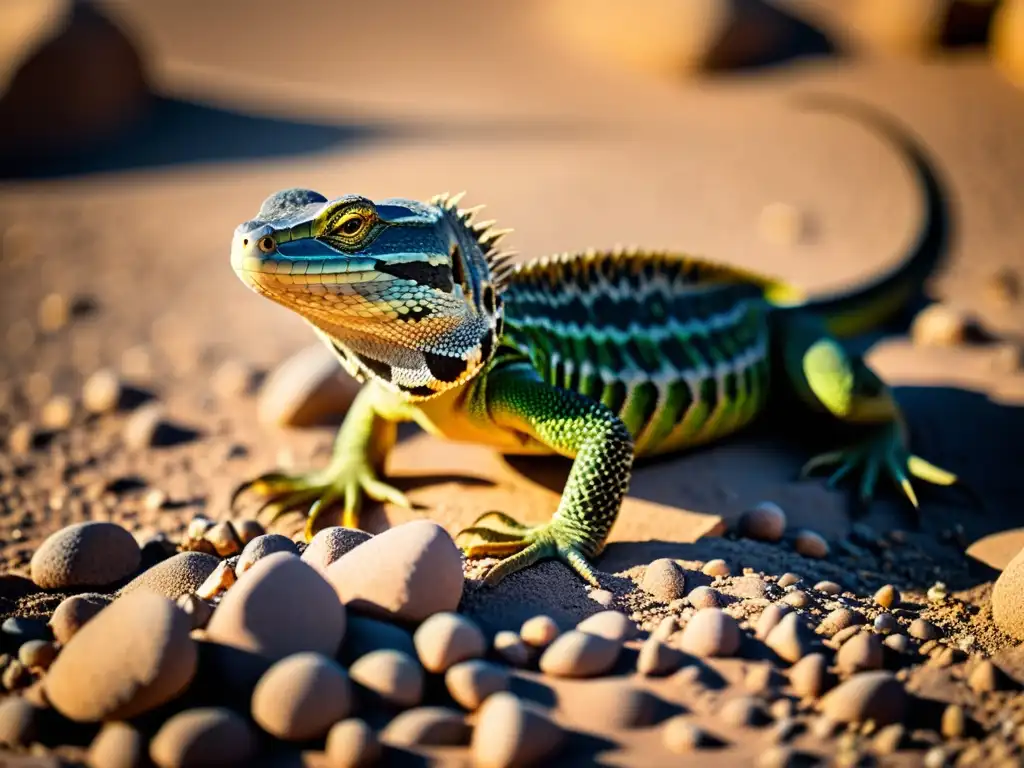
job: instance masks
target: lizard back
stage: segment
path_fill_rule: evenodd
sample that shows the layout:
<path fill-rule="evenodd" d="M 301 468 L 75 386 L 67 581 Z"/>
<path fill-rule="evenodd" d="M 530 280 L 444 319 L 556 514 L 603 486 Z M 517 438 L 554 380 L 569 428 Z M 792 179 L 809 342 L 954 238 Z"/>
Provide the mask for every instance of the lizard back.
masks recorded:
<path fill-rule="evenodd" d="M 637 455 L 653 455 L 707 442 L 740 429 L 758 414 L 766 401 L 769 385 L 769 307 L 763 296 L 775 284 L 769 279 L 728 266 L 667 252 L 619 250 L 588 252 L 547 257 L 516 265 L 504 290 L 505 326 L 502 342 L 521 351 L 547 383 L 576 391 L 605 405 L 622 418 L 635 440 Z"/>

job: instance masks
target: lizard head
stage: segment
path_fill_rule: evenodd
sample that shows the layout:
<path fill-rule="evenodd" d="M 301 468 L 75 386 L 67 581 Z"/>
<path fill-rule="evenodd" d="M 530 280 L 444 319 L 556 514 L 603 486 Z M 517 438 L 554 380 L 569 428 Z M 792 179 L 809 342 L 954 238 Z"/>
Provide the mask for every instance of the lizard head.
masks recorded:
<path fill-rule="evenodd" d="M 504 233 L 486 223 L 473 224 L 473 211 L 458 210 L 458 196 L 439 195 L 427 203 L 397 198 L 375 202 L 354 194 L 330 200 L 311 190 L 289 189 L 267 197 L 256 217 L 236 227 L 231 250 L 231 264 L 236 273 L 249 288 L 304 317 L 335 349 L 347 370 L 359 380 L 376 379 L 410 399 L 425 399 L 465 383 L 483 368 L 493 353 L 502 330 L 501 284 L 509 272 L 508 254 L 497 253 L 495 245 Z"/>

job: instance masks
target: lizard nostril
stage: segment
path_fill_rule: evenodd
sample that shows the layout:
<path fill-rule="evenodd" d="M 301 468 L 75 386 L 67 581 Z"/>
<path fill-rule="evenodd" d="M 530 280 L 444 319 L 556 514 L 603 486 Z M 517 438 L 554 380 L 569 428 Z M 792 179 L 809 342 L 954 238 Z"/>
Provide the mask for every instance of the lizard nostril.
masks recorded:
<path fill-rule="evenodd" d="M 249 241 L 248 241 L 247 237 L 246 239 L 243 239 L 243 247 L 247 246 Z"/>

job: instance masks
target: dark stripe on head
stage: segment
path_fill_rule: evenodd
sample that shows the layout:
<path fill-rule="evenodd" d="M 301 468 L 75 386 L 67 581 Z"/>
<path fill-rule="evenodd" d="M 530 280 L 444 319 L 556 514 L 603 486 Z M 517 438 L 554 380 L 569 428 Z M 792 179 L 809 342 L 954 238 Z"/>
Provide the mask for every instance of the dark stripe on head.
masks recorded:
<path fill-rule="evenodd" d="M 493 315 L 496 309 L 495 304 L 495 295 L 493 287 L 491 284 L 486 284 L 483 289 L 483 301 L 484 307 L 487 313 Z"/>
<path fill-rule="evenodd" d="M 481 340 L 480 346 L 481 350 L 481 361 L 486 362 L 490 357 L 493 350 L 494 340 L 494 336 L 492 331 L 488 330 Z"/>
<path fill-rule="evenodd" d="M 413 396 L 424 397 L 436 394 L 434 390 L 426 386 L 422 386 L 410 387 L 405 385 L 399 384 L 399 388 L 403 391 Z"/>
<path fill-rule="evenodd" d="M 466 360 L 428 352 L 423 352 L 427 367 L 433 377 L 440 381 L 449 383 L 457 381 L 466 370 L 468 364 Z"/>
<path fill-rule="evenodd" d="M 453 277 L 452 270 L 446 265 L 431 265 L 424 261 L 390 263 L 383 260 L 377 260 L 373 268 L 378 272 L 388 274 L 401 279 L 410 280 L 425 286 L 450 293 L 453 287 Z"/>
<path fill-rule="evenodd" d="M 354 356 L 357 357 L 362 364 L 380 378 L 389 383 L 392 379 L 392 367 L 386 363 L 381 362 L 365 355 L 353 352 Z"/>

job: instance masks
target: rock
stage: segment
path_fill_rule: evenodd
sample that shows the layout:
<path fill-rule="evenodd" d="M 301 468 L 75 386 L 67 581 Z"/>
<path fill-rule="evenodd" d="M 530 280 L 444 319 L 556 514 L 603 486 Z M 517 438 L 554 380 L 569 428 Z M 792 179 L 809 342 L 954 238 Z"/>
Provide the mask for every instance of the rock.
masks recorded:
<path fill-rule="evenodd" d="M 257 420 L 265 426 L 301 427 L 319 424 L 329 417 L 346 413 L 360 387 L 356 380 L 340 371 L 334 354 L 322 342 L 305 348 L 286 360 L 268 375 L 259 392 L 257 406 Z"/>
<path fill-rule="evenodd" d="M 346 612 L 332 588 L 315 569 L 291 554 L 278 552 L 265 557 L 252 566 L 224 596 L 207 626 L 206 635 L 209 640 L 258 654 L 271 659 L 278 659 L 304 651 L 315 652 L 334 657 L 341 645 L 346 627 Z"/>
<path fill-rule="evenodd" d="M 383 743 L 398 747 L 437 746 L 463 745 L 468 743 L 471 731 L 460 712 L 444 707 L 426 706 L 407 710 L 397 715 L 383 730 L 380 737 Z"/>
<path fill-rule="evenodd" d="M 496 633 L 493 640 L 493 649 L 501 658 L 514 667 L 524 667 L 530 662 L 530 649 L 523 641 L 519 634 L 511 631 L 504 630 Z"/>
<path fill-rule="evenodd" d="M 797 609 L 804 609 L 809 608 L 814 605 L 814 601 L 808 593 L 802 590 L 793 590 L 786 593 L 782 599 L 783 603 Z"/>
<path fill-rule="evenodd" d="M 879 730 L 872 741 L 872 746 L 877 753 L 884 756 L 892 755 L 906 745 L 906 730 L 903 725 L 897 723 L 886 726 Z"/>
<path fill-rule="evenodd" d="M 834 581 L 824 580 L 826 581 L 821 581 L 814 585 L 814 590 L 830 596 L 836 596 L 841 594 L 843 590 L 841 585 Z"/>
<path fill-rule="evenodd" d="M 544 615 L 539 615 L 526 620 L 520 628 L 519 634 L 523 642 L 534 648 L 543 649 L 556 639 L 560 631 L 558 625 L 551 617 Z"/>
<path fill-rule="evenodd" d="M 883 663 L 883 651 L 881 643 L 876 635 L 869 633 L 859 633 L 850 639 L 841 646 L 836 657 L 836 666 L 843 672 L 849 674 L 857 672 L 880 669 Z"/>
<path fill-rule="evenodd" d="M 699 609 L 708 608 L 718 608 L 724 605 L 725 601 L 723 595 L 717 590 L 712 587 L 704 586 L 699 586 L 692 590 L 687 597 L 688 602 L 695 608 Z"/>
<path fill-rule="evenodd" d="M 282 659 L 271 666 L 258 682 L 252 696 L 252 716 L 256 723 L 266 732 L 280 739 L 291 741 L 303 741 L 325 736 L 333 724 L 347 717 L 353 709 L 353 691 L 347 672 L 334 660 L 317 653 L 297 653 Z"/>
<path fill-rule="evenodd" d="M 700 727 L 690 722 L 685 715 L 676 715 L 667 720 L 664 724 L 662 730 L 662 742 L 668 751 L 678 754 L 686 754 L 708 745 L 710 740 L 705 732 Z"/>
<path fill-rule="evenodd" d="M 826 694 L 821 701 L 822 712 L 832 721 L 846 723 L 873 720 L 878 727 L 902 721 L 905 714 L 908 698 L 905 689 L 892 673 L 885 671 L 873 671 L 856 674 Z"/>
<path fill-rule="evenodd" d="M 1006 675 L 988 659 L 983 659 L 974 666 L 968 677 L 968 684 L 972 691 L 978 694 L 991 692 L 1009 687 Z"/>
<path fill-rule="evenodd" d="M 370 534 L 362 530 L 335 526 L 320 529 L 302 553 L 302 559 L 319 570 L 323 570 L 338 559 L 349 552 L 357 546 L 372 538 Z"/>
<path fill-rule="evenodd" d="M 726 657 L 734 655 L 740 649 L 741 639 L 741 632 L 735 619 L 717 608 L 705 608 L 697 611 L 689 620 L 683 630 L 680 639 L 680 648 L 685 652 L 701 657 Z"/>
<path fill-rule="evenodd" d="M 909 640 L 905 635 L 899 634 L 894 634 L 887 637 L 882 641 L 884 645 L 894 651 L 901 654 L 905 654 L 911 652 L 911 644 Z"/>
<path fill-rule="evenodd" d="M 471 659 L 482 657 L 488 648 L 482 632 L 472 621 L 457 613 L 444 612 L 435 614 L 427 619 L 419 626 L 414 634 L 413 639 L 420 662 L 428 672 L 443 673 L 454 664 Z"/>
<path fill-rule="evenodd" d="M 972 320 L 967 314 L 951 306 L 937 303 L 924 308 L 913 320 L 910 331 L 913 342 L 920 346 L 955 346 L 965 343 L 971 331 Z"/>
<path fill-rule="evenodd" d="M 865 617 L 861 614 L 850 609 L 841 607 L 833 610 L 826 616 L 819 626 L 822 633 L 831 636 L 849 628 L 862 625 L 865 621 Z"/>
<path fill-rule="evenodd" d="M 236 564 L 230 559 L 220 561 L 217 566 L 207 579 L 196 589 L 195 594 L 203 600 L 212 600 L 228 590 L 237 581 L 236 570 Z"/>
<path fill-rule="evenodd" d="M 343 603 L 352 610 L 385 619 L 417 623 L 436 613 L 456 611 L 462 596 L 464 581 L 461 553 L 450 536 L 441 526 L 427 520 L 418 520 L 393 527 L 358 546 L 328 566 L 325 573 Z"/>
<path fill-rule="evenodd" d="M 956 704 L 949 704 L 944 711 L 941 720 L 940 732 L 946 739 L 959 739 L 964 735 L 967 725 L 966 716 L 962 707 Z"/>
<path fill-rule="evenodd" d="M 851 5 L 850 25 L 857 33 L 860 45 L 873 52 L 904 56 L 923 57 L 939 46 L 948 9 L 951 4 L 948 0 L 915 0 L 894 5 L 883 0 L 861 0 Z"/>
<path fill-rule="evenodd" d="M 27 747 L 34 741 L 38 731 L 40 710 L 21 697 L 10 695 L 0 699 L 0 745 L 8 747 Z"/>
<path fill-rule="evenodd" d="M 659 601 L 667 603 L 680 598 L 686 594 L 685 575 L 682 569 L 674 560 L 667 558 L 660 558 L 650 563 L 645 570 L 641 587 Z"/>
<path fill-rule="evenodd" d="M 141 589 L 149 590 L 175 601 L 185 594 L 195 592 L 217 567 L 220 561 L 215 556 L 199 552 L 183 552 L 161 562 L 139 575 L 120 590 L 119 595 L 125 596 Z"/>
<path fill-rule="evenodd" d="M 415 658 L 418 654 L 411 634 L 404 629 L 393 624 L 365 617 L 352 615 L 347 617 L 347 625 L 340 657 L 347 664 L 362 656 L 375 650 L 389 649 L 399 651 Z"/>
<path fill-rule="evenodd" d="M 254 539 L 265 534 L 266 532 L 263 526 L 255 519 L 248 518 L 234 521 L 233 526 L 239 539 L 245 547 Z M 298 549 L 296 546 L 295 550 L 297 553 Z"/>
<path fill-rule="evenodd" d="M 636 626 L 625 614 L 614 610 L 600 612 L 592 615 L 578 623 L 576 630 L 620 642 L 624 642 L 632 638 L 636 633 Z"/>
<path fill-rule="evenodd" d="M 477 709 L 488 696 L 508 689 L 510 682 L 509 674 L 503 667 L 483 660 L 471 660 L 452 665 L 445 674 L 445 683 L 449 693 L 459 705 L 470 711 Z"/>
<path fill-rule="evenodd" d="M 755 637 L 760 640 L 765 640 L 770 632 L 786 614 L 791 612 L 790 605 L 783 603 L 773 603 L 765 608 L 758 619 L 755 628 Z"/>
<path fill-rule="evenodd" d="M 922 618 L 918 618 L 911 622 L 908 629 L 908 634 L 912 637 L 923 641 L 936 640 L 942 636 L 941 630 L 936 626 L 930 622 Z"/>
<path fill-rule="evenodd" d="M 588 594 L 589 598 L 603 607 L 608 608 L 614 603 L 615 597 L 613 593 L 607 590 L 601 589 L 593 589 Z"/>
<path fill-rule="evenodd" d="M 510 768 L 514 766 L 545 764 L 555 759 L 564 744 L 564 735 L 560 727 L 549 719 L 540 709 L 508 692 L 499 692 L 488 698 L 480 708 L 470 745 L 472 763 L 480 768 Z"/>
<path fill-rule="evenodd" d="M 833 677 L 828 670 L 828 661 L 822 653 L 812 653 L 804 656 L 791 667 L 789 671 L 790 682 L 795 692 L 802 698 L 817 698 L 824 694 L 831 686 L 833 682 Z"/>
<path fill-rule="evenodd" d="M 140 451 L 156 445 L 158 441 L 157 437 L 162 425 L 164 417 L 164 408 L 158 403 L 149 403 L 138 408 L 131 413 L 124 425 L 123 435 L 125 444 L 133 451 Z"/>
<path fill-rule="evenodd" d="M 250 395 L 256 378 L 255 373 L 248 365 L 241 361 L 234 359 L 226 359 L 215 370 L 210 380 L 210 387 L 218 397 L 228 401 Z"/>
<path fill-rule="evenodd" d="M 606 673 L 613 667 L 619 656 L 621 649 L 621 643 L 601 636 L 578 630 L 572 630 L 561 635 L 544 651 L 539 660 L 540 670 L 546 674 L 561 677 L 581 678 L 598 676 Z"/>
<path fill-rule="evenodd" d="M 225 520 L 216 523 L 205 531 L 203 538 L 213 546 L 217 556 L 224 558 L 231 557 L 239 553 L 243 546 L 233 526 L 230 521 Z"/>
<path fill-rule="evenodd" d="M 783 510 L 775 503 L 766 501 L 758 504 L 753 508 L 742 513 L 737 526 L 740 536 L 756 540 L 768 542 L 776 542 L 782 540 L 787 524 L 787 519 Z"/>
<path fill-rule="evenodd" d="M 245 544 L 235 569 L 235 575 L 240 576 L 259 560 L 268 555 L 278 552 L 282 552 L 298 556 L 298 549 L 293 541 L 287 537 L 280 534 L 264 534 L 252 539 L 249 543 Z"/>
<path fill-rule="evenodd" d="M 137 728 L 127 722 L 113 721 L 105 724 L 90 744 L 87 761 L 90 768 L 145 768 L 148 764 L 148 745 L 145 737 Z"/>
<path fill-rule="evenodd" d="M 356 768 L 360 766 L 376 765 L 380 759 L 382 750 L 376 734 L 363 720 L 356 718 L 349 718 L 334 725 L 328 733 L 324 752 L 331 768 Z"/>
<path fill-rule="evenodd" d="M 29 685 L 32 681 L 32 676 L 28 669 L 17 659 L 13 659 L 7 665 L 0 677 L 0 680 L 7 691 L 16 691 Z"/>
<path fill-rule="evenodd" d="M 672 674 L 682 666 L 686 659 L 679 651 L 652 636 L 645 641 L 640 650 L 637 661 L 637 671 L 644 676 L 662 676 Z"/>
<path fill-rule="evenodd" d="M 195 594 L 187 594 L 178 599 L 176 604 L 184 613 L 190 617 L 191 623 L 193 629 L 205 629 L 212 615 L 214 607 L 211 603 Z"/>
<path fill-rule="evenodd" d="M 655 721 L 660 702 L 647 691 L 636 685 L 630 680 L 619 677 L 609 677 L 604 679 L 588 681 L 585 685 L 570 686 L 558 693 L 558 709 L 564 714 L 566 723 L 600 723 L 602 728 L 611 731 L 647 727 Z"/>
<path fill-rule="evenodd" d="M 782 617 L 778 623 L 768 634 L 764 643 L 783 659 L 791 663 L 797 662 L 815 646 L 813 635 L 807 625 L 797 613 L 790 613 Z"/>
<path fill-rule="evenodd" d="M 876 603 L 884 608 L 889 609 L 899 605 L 901 601 L 901 597 L 899 591 L 891 584 L 886 584 L 877 590 L 873 598 Z"/>
<path fill-rule="evenodd" d="M 661 620 L 650 637 L 666 643 L 672 635 L 679 630 L 679 624 L 674 616 L 664 616 Z"/>
<path fill-rule="evenodd" d="M 57 648 L 53 643 L 45 640 L 31 640 L 22 644 L 19 650 L 19 659 L 28 669 L 47 669 L 57 656 Z"/>
<path fill-rule="evenodd" d="M 730 576 L 731 572 L 729 567 L 725 560 L 721 559 L 713 559 L 706 562 L 700 571 L 705 575 L 713 577 L 725 577 Z"/>
<path fill-rule="evenodd" d="M 897 630 L 899 625 L 895 617 L 890 613 L 879 613 L 876 617 L 873 623 L 873 627 L 875 631 L 884 634 L 889 634 Z"/>
<path fill-rule="evenodd" d="M 128 577 L 139 567 L 142 552 L 133 536 L 125 529 L 112 523 L 101 521 L 88 521 L 68 526 L 50 535 L 36 551 L 31 560 L 31 579 L 43 589 L 62 589 L 87 586 L 107 586 Z"/>
<path fill-rule="evenodd" d="M 363 656 L 350 666 L 349 672 L 351 679 L 391 706 L 402 709 L 418 706 L 422 702 L 424 683 L 423 669 L 416 660 L 401 652 L 392 650 L 377 650 Z"/>
<path fill-rule="evenodd" d="M 44 692 L 54 708 L 70 719 L 83 722 L 131 718 L 172 700 L 182 693 L 191 681 L 197 666 L 197 649 L 190 635 L 191 623 L 188 617 L 166 598 L 144 589 L 116 600 L 79 630 L 53 663 L 44 679 Z"/>
<path fill-rule="evenodd" d="M 770 598 L 767 585 L 761 577 L 757 576 L 740 576 L 732 579 L 731 583 L 727 587 L 729 594 L 743 600 L 767 600 Z"/>
<path fill-rule="evenodd" d="M 777 675 L 772 665 L 767 662 L 751 664 L 746 669 L 743 682 L 744 688 L 751 693 L 769 699 L 774 698 L 774 692 L 777 687 Z"/>
<path fill-rule="evenodd" d="M 790 586 L 793 586 L 801 581 L 801 577 L 797 574 L 791 572 L 787 572 L 780 576 L 777 583 L 779 587 L 784 589 Z"/>
<path fill-rule="evenodd" d="M 766 724 L 770 719 L 761 704 L 751 697 L 747 696 L 739 696 L 726 701 L 718 710 L 717 717 L 724 725 L 730 728 L 759 727 Z"/>
<path fill-rule="evenodd" d="M 1024 640 L 1024 548 L 1009 563 L 996 580 L 992 590 L 991 603 L 992 615 L 997 626 L 1004 632 L 1019 640 Z"/>
<path fill-rule="evenodd" d="M 804 529 L 797 532 L 794 539 L 793 545 L 796 552 L 808 558 L 821 559 L 828 557 L 830 549 L 826 540 L 819 534 L 813 531 Z"/>
<path fill-rule="evenodd" d="M 13 650 L 19 649 L 22 644 L 35 640 L 51 640 L 51 632 L 45 621 L 32 618 L 12 616 L 4 620 L 0 628 L 0 635 L 4 647 Z"/>
<path fill-rule="evenodd" d="M 1024 3 L 1020 0 L 1005 0 L 996 7 L 991 26 L 989 49 L 992 61 L 1000 72 L 1012 83 L 1020 88 L 1024 88 Z"/>
<path fill-rule="evenodd" d="M 255 734 L 245 719 L 229 709 L 217 707 L 203 707 L 183 711 L 172 716 L 164 722 L 150 743 L 149 757 L 160 768 L 186 768 L 204 766 L 235 766 L 250 765 L 256 754 L 258 744 Z"/>
<path fill-rule="evenodd" d="M 64 395 L 59 395 L 51 398 L 44 404 L 40 412 L 40 423 L 45 430 L 56 431 L 63 430 L 70 426 L 74 415 L 74 405 L 70 398 Z"/>
<path fill-rule="evenodd" d="M 122 385 L 119 377 L 113 369 L 101 369 L 90 375 L 85 381 L 82 391 L 82 401 L 85 408 L 90 413 L 99 414 L 113 411 L 118 407 L 122 394 Z"/>

